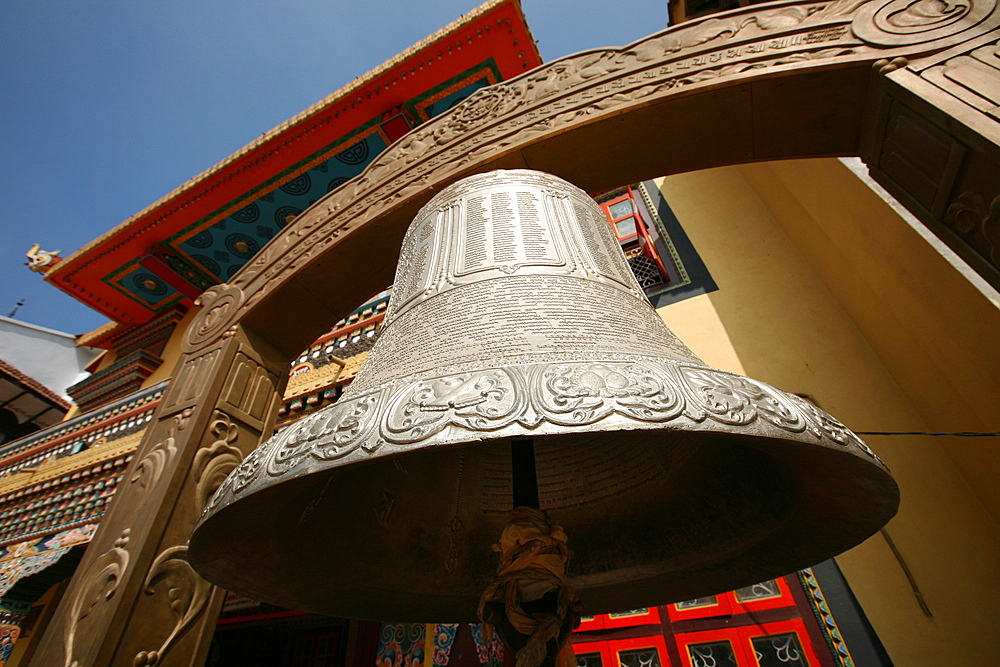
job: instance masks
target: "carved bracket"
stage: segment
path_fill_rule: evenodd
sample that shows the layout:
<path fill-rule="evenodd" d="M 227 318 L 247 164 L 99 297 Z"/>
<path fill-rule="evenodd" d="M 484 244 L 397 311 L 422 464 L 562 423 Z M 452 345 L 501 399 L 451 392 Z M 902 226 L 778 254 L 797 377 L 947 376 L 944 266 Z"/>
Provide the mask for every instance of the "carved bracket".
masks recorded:
<path fill-rule="evenodd" d="M 130 555 L 127 549 L 130 538 L 130 529 L 126 528 L 114 542 L 112 548 L 105 552 L 94 561 L 88 573 L 82 575 L 82 583 L 78 589 L 71 605 L 65 640 L 66 667 L 80 667 L 80 663 L 74 657 L 76 640 L 81 633 L 81 626 L 99 604 L 112 600 L 129 566 Z M 81 573 L 77 573 L 76 577 L 81 577 Z"/>
<path fill-rule="evenodd" d="M 174 625 L 170 633 L 158 649 L 139 652 L 134 658 L 133 667 L 147 667 L 159 664 L 178 638 L 205 609 L 211 593 L 212 585 L 197 574 L 187 561 L 188 545 L 178 545 L 165 550 L 158 555 L 151 566 L 144 583 L 146 595 L 154 595 L 162 584 L 166 585 L 169 604 L 175 620 Z"/>
<path fill-rule="evenodd" d="M 231 471 L 237 467 L 243 459 L 242 451 L 231 444 L 237 441 L 239 435 L 238 426 L 225 414 L 216 410 L 209 430 L 216 439 L 209 445 L 198 450 L 195 455 L 191 471 L 191 475 L 195 482 L 198 507 L 203 508 Z"/>

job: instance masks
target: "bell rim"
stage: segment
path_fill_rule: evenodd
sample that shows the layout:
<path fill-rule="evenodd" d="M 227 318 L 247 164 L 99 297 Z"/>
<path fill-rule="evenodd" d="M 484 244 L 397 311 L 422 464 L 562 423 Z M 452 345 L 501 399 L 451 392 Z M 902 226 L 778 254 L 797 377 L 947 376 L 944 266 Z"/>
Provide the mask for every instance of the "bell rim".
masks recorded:
<path fill-rule="evenodd" d="M 718 565 L 732 566 L 761 553 L 771 553 L 777 547 L 800 544 L 813 555 L 788 565 L 789 557 L 779 559 L 780 564 L 754 570 L 755 576 L 725 579 L 711 587 L 698 586 L 689 593 L 674 595 L 667 599 L 651 594 L 647 597 L 630 597 L 632 607 L 651 607 L 721 593 L 793 573 L 833 557 L 860 544 L 873 535 L 898 512 L 899 490 L 895 481 L 885 468 L 874 465 L 867 459 L 844 450 L 812 446 L 790 439 L 779 440 L 765 436 L 688 431 L 694 434 L 727 437 L 737 440 L 740 445 L 768 455 L 776 454 L 776 449 L 786 448 L 798 462 L 790 467 L 794 474 L 808 469 L 819 479 L 834 461 L 840 476 L 854 483 L 854 488 L 841 488 L 842 493 L 832 500 L 823 511 L 823 522 L 810 515 L 824 499 L 803 494 L 809 501 L 795 508 L 774 531 L 763 536 L 747 549 L 719 555 L 705 570 L 712 571 Z M 231 554 L 231 547 L 212 534 L 226 531 L 226 523 L 242 523 L 248 512 L 247 504 L 256 506 L 262 513 L 293 485 L 303 488 L 313 487 L 332 471 L 328 468 L 289 478 L 282 483 L 258 490 L 200 520 L 189 542 L 189 561 L 202 576 L 219 586 L 261 601 L 318 614 L 366 620 L 404 622 L 478 622 L 475 613 L 476 599 L 468 597 L 461 613 L 413 612 L 418 608 L 434 608 L 424 592 L 413 606 L 391 608 L 338 606 L 333 595 L 334 604 L 315 604 L 274 589 L 248 588 L 237 583 L 241 578 L 233 578 L 231 565 L 216 566 L 217 558 Z M 611 613 L 625 608 L 595 608 L 588 598 L 587 577 L 574 573 L 572 559 L 569 565 L 569 582 L 580 591 L 586 614 Z M 802 540 L 803 527 L 821 525 L 823 549 L 814 549 L 809 538 Z M 675 573 L 669 572 L 643 580 L 642 588 L 657 589 L 656 580 L 670 581 Z M 442 446 L 448 449 L 459 449 L 499 443 L 505 439 Z M 799 487 L 809 487 L 809 476 L 795 475 Z M 268 572 L 273 565 L 260 561 L 255 568 L 257 572 Z M 241 529 L 241 538 L 253 542 L 254 530 Z M 444 595 L 449 601 L 447 608 L 454 608 L 454 595 Z M 400 457 L 405 464 L 407 457 L 420 454 L 412 451 Z M 244 504 L 231 519 L 226 517 L 240 504 Z M 536 447 L 543 446 L 546 437 L 536 438 Z M 788 465 L 789 459 L 777 457 L 779 464 Z M 371 593 L 387 592 L 375 585 Z M 554 518 L 559 519 L 559 510 L 551 510 Z M 494 558 L 484 549 L 483 559 Z M 570 533 L 570 547 L 572 551 L 574 534 Z M 671 580 L 671 589 L 679 587 Z"/>
<path fill-rule="evenodd" d="M 827 443 L 863 457 L 888 472 L 886 465 L 864 442 L 834 417 L 802 398 L 758 380 L 701 364 L 664 357 L 628 355 L 627 360 L 611 353 L 604 358 L 579 361 L 560 359 L 493 367 L 417 373 L 382 384 L 360 393 L 345 393 L 340 400 L 292 424 L 257 447 L 227 477 L 204 508 L 199 524 L 220 506 L 276 482 L 260 483 L 264 472 L 273 479 L 290 474 L 308 460 L 320 460 L 318 469 L 358 463 L 366 458 L 400 454 L 414 447 L 459 445 L 467 441 L 548 435 L 599 425 L 599 430 L 638 430 L 668 428 L 733 434 L 737 427 L 747 434 L 794 440 L 807 444 Z M 462 407 L 450 405 L 436 412 L 452 416 L 429 427 L 419 423 L 401 431 L 393 426 L 391 413 L 409 396 L 432 384 L 452 386 L 457 382 L 473 383 L 485 379 L 509 379 L 508 391 L 520 395 L 512 408 L 521 410 L 521 414 L 505 414 L 491 420 L 480 411 L 467 418 L 458 414 Z M 582 397 L 563 394 L 545 382 L 546 371 L 564 369 L 583 375 L 597 368 L 606 368 L 629 380 L 650 380 L 659 383 L 654 400 L 623 402 L 613 389 L 586 397 L 600 403 L 585 414 L 573 410 L 551 409 L 551 405 Z M 290 443 L 298 433 L 326 418 L 323 430 L 333 434 L 312 439 L 308 450 Z M 346 437 L 330 426 L 338 417 L 350 427 Z M 719 408 L 719 397 L 738 403 L 725 409 Z M 670 395 L 669 402 L 656 397 Z"/>
<path fill-rule="evenodd" d="M 864 510 L 863 527 L 857 528 L 857 517 L 852 519 L 855 530 L 822 551 L 822 556 L 811 562 L 797 562 L 796 566 L 772 575 L 777 576 L 805 567 L 859 544 L 885 524 L 897 511 L 899 499 L 898 488 L 884 464 L 865 444 L 838 421 L 802 399 L 753 379 L 701 365 L 662 358 L 643 358 L 624 362 L 617 360 L 590 360 L 586 362 L 548 362 L 525 365 L 533 368 L 521 369 L 521 377 L 541 378 L 545 373 L 539 368 L 603 366 L 619 370 L 626 365 L 647 370 L 652 365 L 669 368 L 675 381 L 686 369 L 701 379 L 713 378 L 731 391 L 734 386 L 757 392 L 762 405 L 774 410 L 773 400 L 798 412 L 801 423 L 790 420 L 784 429 L 773 423 L 782 421 L 770 412 L 771 421 L 762 417 L 759 410 L 748 424 L 754 428 L 734 434 L 732 424 L 695 412 L 681 410 L 670 420 L 655 421 L 632 419 L 611 408 L 602 418 L 580 425 L 590 433 L 597 423 L 613 428 L 602 428 L 601 433 L 644 431 L 680 432 L 736 439 L 740 444 L 772 456 L 786 448 L 791 458 L 778 458 L 786 466 L 791 459 L 815 460 L 811 467 L 802 462 L 789 466 L 797 472 L 808 469 L 811 475 L 795 475 L 798 481 L 823 474 L 816 471 L 816 463 L 833 463 L 857 488 L 869 487 L 864 502 L 837 499 L 848 513 Z M 190 561 L 209 578 L 227 588 L 225 567 L 215 567 L 211 534 L 220 531 L 233 507 L 242 504 L 267 506 L 274 492 L 335 475 L 336 469 L 347 464 L 353 467 L 378 461 L 388 456 L 404 458 L 427 447 L 456 448 L 487 445 L 517 437 L 532 437 L 543 446 L 548 437 L 571 434 L 564 425 L 543 421 L 530 428 L 520 423 L 469 437 L 471 431 L 446 427 L 408 445 L 382 443 L 375 451 L 352 458 L 349 452 L 313 467 L 297 463 L 265 484 L 260 484 L 261 472 L 283 443 L 281 433 L 262 445 L 228 477 L 204 511 L 191 540 Z M 341 412 L 373 395 L 406 393 L 429 379 L 454 378 L 455 374 L 426 373 L 392 382 L 393 391 L 384 386 L 342 398 Z M 232 491 L 243 465 L 256 468 L 256 475 L 236 495 Z M 305 609 L 300 602 L 271 595 L 269 601 Z M 512 373 L 512 366 L 501 369 L 480 369 L 478 373 Z M 329 607 L 311 607 L 310 611 L 333 613 Z M 685 401 L 700 393 L 683 390 Z M 423 616 L 413 621 L 443 620 Z M 457 376 L 476 375 L 471 371 L 462 371 Z M 652 604 L 666 604 L 671 600 L 655 600 Z M 718 592 L 739 586 L 728 584 Z M 757 581 L 743 581 L 741 585 L 751 585 Z M 837 519 L 838 513 L 826 512 Z M 354 451 L 366 451 L 359 445 Z"/>

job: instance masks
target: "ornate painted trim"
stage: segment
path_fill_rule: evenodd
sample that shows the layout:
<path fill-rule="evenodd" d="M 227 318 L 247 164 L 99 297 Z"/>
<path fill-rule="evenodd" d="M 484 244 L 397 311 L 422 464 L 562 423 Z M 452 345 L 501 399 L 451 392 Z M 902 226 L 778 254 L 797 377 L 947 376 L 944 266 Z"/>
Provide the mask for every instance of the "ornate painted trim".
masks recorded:
<path fill-rule="evenodd" d="M 855 667 L 855 663 L 831 611 L 826 601 L 822 590 L 811 568 L 806 568 L 797 572 L 798 576 L 825 640 L 837 667 Z"/>
<path fill-rule="evenodd" d="M 32 540 L 8 546 L 5 555 L 0 561 L 0 596 L 4 595 L 20 580 L 41 571 L 53 564 L 69 552 L 72 547 L 89 542 L 98 528 L 95 523 L 79 528 L 70 529 L 45 538 Z"/>
<path fill-rule="evenodd" d="M 0 447 L 0 479 L 15 472 L 17 467 L 23 463 L 39 457 L 66 456 L 73 448 L 93 447 L 95 442 L 120 438 L 127 434 L 144 430 L 160 400 L 167 383 L 163 382 L 94 411 L 68 420 Z M 41 461 L 34 460 L 32 466 L 39 465 Z"/>
<path fill-rule="evenodd" d="M 124 456 L 134 453 L 144 434 L 143 430 L 63 458 L 50 459 L 41 464 L 34 472 L 23 472 L 0 478 L 0 495 L 6 495 L 31 486 L 52 480 L 56 480 L 65 475 Z"/>

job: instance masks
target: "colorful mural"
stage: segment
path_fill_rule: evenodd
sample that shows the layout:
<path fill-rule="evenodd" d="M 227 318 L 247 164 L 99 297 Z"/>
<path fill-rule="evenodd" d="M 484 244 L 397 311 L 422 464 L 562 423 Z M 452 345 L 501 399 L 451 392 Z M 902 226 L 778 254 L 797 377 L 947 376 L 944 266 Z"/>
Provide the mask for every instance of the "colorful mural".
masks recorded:
<path fill-rule="evenodd" d="M 89 542 L 96 531 L 98 524 L 89 524 L 35 540 L 16 543 L 0 549 L 0 596 L 4 595 L 21 579 L 36 573 L 54 563 L 63 556 L 74 546 Z"/>
<path fill-rule="evenodd" d="M 494 634 L 489 645 L 487 645 L 482 636 L 482 624 L 472 624 L 471 627 L 474 640 L 476 645 L 477 654 L 480 664 L 492 667 L 499 667 L 503 665 L 504 659 L 503 646 L 498 637 Z"/>
<path fill-rule="evenodd" d="M 457 634 L 458 624 L 436 624 L 434 627 L 434 647 L 433 662 L 435 666 L 443 667 L 448 664 L 449 656 Z"/>
<path fill-rule="evenodd" d="M 12 499 L 6 496 L 15 492 L 8 488 L 11 482 L 5 478 L 25 468 L 35 468 L 51 459 L 65 457 L 110 441 L 143 431 L 151 419 L 165 388 L 165 383 L 159 383 L 127 397 L 107 404 L 98 409 L 63 422 L 15 441 L 0 446 L 0 505 Z M 17 493 L 23 496 L 23 490 L 18 489 Z"/>
<path fill-rule="evenodd" d="M 0 667 L 6 665 L 13 651 L 15 643 L 20 634 L 20 629 L 19 625 L 7 623 L 0 623 Z"/>
<path fill-rule="evenodd" d="M 428 120 L 452 108 L 480 88 L 492 85 L 503 79 L 495 62 L 492 58 L 487 61 L 476 66 L 439 85 L 416 97 L 405 105 L 421 122 Z"/>
<path fill-rule="evenodd" d="M 459 625 L 457 624 L 382 623 L 376 659 L 376 667 L 428 667 L 432 665 L 442 667 L 448 665 L 450 653 L 455 641 Z M 431 637 L 426 636 L 429 631 L 433 633 Z M 433 663 L 427 661 L 428 657 L 432 659 Z M 430 650 L 433 654 L 429 656 Z"/>
<path fill-rule="evenodd" d="M 426 625 L 417 623 L 383 623 L 379 640 L 376 661 L 376 667 L 424 667 L 426 636 Z"/>

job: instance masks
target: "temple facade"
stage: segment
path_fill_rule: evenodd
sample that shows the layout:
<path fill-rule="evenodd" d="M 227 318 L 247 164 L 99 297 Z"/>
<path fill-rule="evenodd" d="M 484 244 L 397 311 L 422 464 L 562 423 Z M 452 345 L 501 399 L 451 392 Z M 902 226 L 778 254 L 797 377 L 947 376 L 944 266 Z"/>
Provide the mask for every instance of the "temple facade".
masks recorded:
<path fill-rule="evenodd" d="M 352 244 L 346 231 L 340 254 L 301 260 L 316 268 L 265 316 L 274 327 L 249 318 L 249 331 L 285 330 L 267 338 L 232 327 L 232 378 L 199 384 L 191 359 L 212 332 L 220 291 L 266 267 L 291 231 L 309 232 L 313 214 L 347 190 L 421 168 L 417 156 L 449 141 L 443 125 L 466 127 L 493 113 L 503 84 L 544 65 L 517 0 L 491 0 L 255 141 L 66 258 L 41 268 L 47 281 L 108 316 L 109 324 L 76 340 L 81 349 L 103 350 L 66 389 L 63 420 L 0 444 L 0 665 L 78 664 L 398 667 L 514 664 L 499 645 L 484 643 L 477 625 L 331 619 L 225 593 L 196 576 L 183 558 L 186 535 L 208 496 L 256 441 L 336 401 L 361 368 L 386 316 L 401 229 L 387 225 L 377 239 Z M 998 439 L 937 434 L 995 432 L 1000 372 L 997 257 L 983 247 L 998 222 L 969 195 L 962 206 L 928 203 L 959 232 L 975 217 L 975 242 L 928 227 L 916 204 L 894 191 L 904 207 L 868 173 L 911 174 L 891 161 L 856 160 L 861 150 L 821 148 L 792 161 L 782 151 L 656 177 L 628 165 L 588 190 L 605 214 L 652 307 L 692 351 L 713 367 L 753 376 L 815 403 L 861 434 L 895 474 L 903 497 L 899 514 L 883 531 L 835 559 L 751 587 L 653 607 L 586 616 L 571 640 L 579 667 L 708 667 L 716 664 L 849 666 L 971 664 L 1000 649 L 986 610 L 1000 582 L 1000 499 L 994 481 L 1000 469 Z M 736 10 L 725 21 L 760 31 L 832 9 L 785 4 L 783 23 Z M 713 28 L 668 53 L 730 38 L 678 3 L 671 19 Z M 105 641 L 97 624 L 99 598 L 116 605 L 105 621 L 125 640 Z M 403 201 L 403 213 L 416 211 L 403 184 L 368 209 Z M 645 60 L 647 51 L 632 47 L 600 62 Z M 600 137 L 599 146 L 633 140 L 626 126 Z M 619 87 L 608 84 L 595 113 L 614 108 Z M 184 592 L 161 612 L 147 612 L 167 589 Z M 567 85 L 558 77 L 538 77 L 532 90 Z M 183 460 L 170 490 L 158 490 L 158 481 Z M 161 542 L 144 547 L 146 522 L 162 532 Z M 217 393 L 231 407 L 201 414 Z M 824 36 L 828 42 L 846 34 L 823 23 Z M 996 24 L 974 47 L 998 40 Z M 183 439 L 198 428 L 206 434 L 198 443 Z M 987 138 L 999 136 L 996 126 L 979 126 Z M 507 156 L 497 166 L 525 166 Z M 190 484 L 193 500 L 178 495 Z M 145 613 L 145 630 L 132 626 Z M 574 155 L 558 146 L 548 154 Z M 822 139 L 822 122 L 810 130 Z"/>

